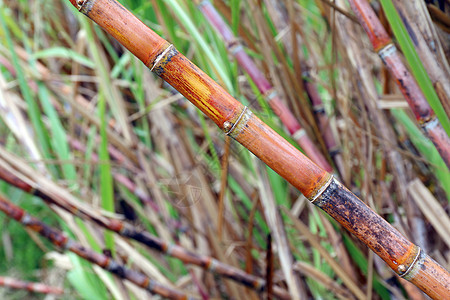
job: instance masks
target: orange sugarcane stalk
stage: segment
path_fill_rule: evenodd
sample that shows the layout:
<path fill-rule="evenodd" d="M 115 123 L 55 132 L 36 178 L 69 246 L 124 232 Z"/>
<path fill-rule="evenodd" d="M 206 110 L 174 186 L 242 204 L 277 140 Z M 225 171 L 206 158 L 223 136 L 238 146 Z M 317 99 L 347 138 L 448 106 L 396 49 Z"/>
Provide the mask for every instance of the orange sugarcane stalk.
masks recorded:
<path fill-rule="evenodd" d="M 85 247 L 79 243 L 71 239 L 64 233 L 47 225 L 35 218 L 19 207 L 13 204 L 7 199 L 0 195 L 0 211 L 2 211 L 9 217 L 14 219 L 30 229 L 38 233 L 52 242 L 56 246 L 74 253 L 88 261 L 97 265 L 121 278 L 126 279 L 140 287 L 154 294 L 157 294 L 169 299 L 180 300 L 191 299 L 186 295 L 173 289 L 165 286 L 149 278 L 145 275 L 137 271 L 132 270 L 111 259 L 110 257 L 93 251 Z"/>
<path fill-rule="evenodd" d="M 7 277 L 0 276 L 0 286 L 21 290 L 26 290 L 30 292 L 46 294 L 51 294 L 60 295 L 64 293 L 63 289 L 46 285 L 45 284 L 29 282 Z"/>
<path fill-rule="evenodd" d="M 243 145 L 294 186 L 313 203 L 323 209 L 368 246 L 378 255 L 399 275 L 415 284 L 433 298 L 443 298 L 450 294 L 450 276 L 448 272 L 416 246 L 401 235 L 398 231 L 355 196 L 330 174 L 319 167 L 254 115 L 251 111 L 236 100 L 171 45 L 151 30 L 115 0 L 70 0 L 75 7 L 101 26 L 132 52 L 148 67 L 182 94 L 217 124 L 220 129 Z"/>
<path fill-rule="evenodd" d="M 277 92 L 264 75 L 258 68 L 254 62 L 246 52 L 223 19 L 211 3 L 210 1 L 206 0 L 199 3 L 199 8 L 206 18 L 221 35 L 227 46 L 228 51 L 235 57 L 239 64 L 247 73 L 251 78 L 274 112 L 280 119 L 291 135 L 297 142 L 311 160 L 321 167 L 329 172 L 333 171 L 331 166 L 312 141 L 288 107 L 283 102 L 280 98 Z"/>
<path fill-rule="evenodd" d="M 367 0 L 349 0 L 350 5 L 367 34 L 371 42 L 374 49 L 378 54 L 387 68 L 394 78 L 399 88 L 413 112 L 417 121 L 429 139 L 433 142 L 448 168 L 450 168 L 450 138 L 445 131 L 426 99 L 422 91 L 413 77 L 403 62 L 401 57 L 392 40 L 374 11 Z"/>
<path fill-rule="evenodd" d="M 34 188 L 29 184 L 0 165 L 0 179 L 28 193 L 39 197 L 47 203 L 56 205 L 75 216 L 90 220 L 100 226 L 116 233 L 126 238 L 132 239 L 152 249 L 180 260 L 184 263 L 198 266 L 208 271 L 232 280 L 258 292 L 264 291 L 267 287 L 265 280 L 256 276 L 247 273 L 239 269 L 224 263 L 214 258 L 207 256 L 194 253 L 178 245 L 168 243 L 146 231 L 139 231 L 129 224 L 116 219 L 112 219 L 105 216 L 99 216 L 87 210 L 80 207 L 76 207 L 64 199 L 59 198 L 55 199 L 49 194 L 38 188 Z M 289 299 L 288 293 L 284 290 L 278 287 L 274 287 L 274 294 L 280 299 Z"/>

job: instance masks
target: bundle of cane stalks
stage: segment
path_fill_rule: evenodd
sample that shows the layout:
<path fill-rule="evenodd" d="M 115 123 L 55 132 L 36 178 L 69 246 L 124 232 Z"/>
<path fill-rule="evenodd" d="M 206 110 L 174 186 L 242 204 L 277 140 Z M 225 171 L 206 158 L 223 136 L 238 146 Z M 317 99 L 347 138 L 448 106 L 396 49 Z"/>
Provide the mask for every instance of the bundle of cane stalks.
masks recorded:
<path fill-rule="evenodd" d="M 450 9 L 446 3 L 439 5 L 412 0 L 413 10 L 397 0 L 365 1 L 270 0 L 196 1 L 171 0 L 161 1 L 72 0 L 68 1 L 3 1 L 0 5 L 0 128 L 1 132 L 0 159 L 2 241 L 0 275 L 53 283 L 57 288 L 17 281 L 12 287 L 41 292 L 88 299 L 145 299 L 154 296 L 171 299 L 426 299 L 445 299 L 450 294 L 449 251 L 450 142 L 448 36 L 442 14 Z M 19 297 L 23 291 L 0 290 L 2 297 Z"/>

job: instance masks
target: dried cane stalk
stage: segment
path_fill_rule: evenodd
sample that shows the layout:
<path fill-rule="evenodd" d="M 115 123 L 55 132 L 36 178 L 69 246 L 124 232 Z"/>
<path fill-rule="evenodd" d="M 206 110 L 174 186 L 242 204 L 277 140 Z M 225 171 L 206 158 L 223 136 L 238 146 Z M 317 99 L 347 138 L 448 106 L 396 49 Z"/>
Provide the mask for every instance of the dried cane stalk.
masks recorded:
<path fill-rule="evenodd" d="M 374 49 L 379 55 L 383 62 L 396 80 L 398 86 L 415 115 L 417 121 L 425 133 L 434 144 L 448 167 L 450 168 L 450 139 L 426 99 L 414 78 L 404 64 L 400 55 L 384 27 L 382 25 L 379 19 L 370 5 L 366 0 L 349 0 L 350 5 L 367 34 L 372 44 Z"/>
<path fill-rule="evenodd" d="M 450 103 L 450 67 L 446 58 L 440 41 L 433 23 L 427 9 L 427 4 L 419 0 L 408 1 L 408 4 L 402 1 L 394 0 L 392 1 L 405 24 L 409 34 L 413 37 L 412 42 L 414 43 L 414 47 L 428 74 L 448 116 L 450 116 L 450 111 L 448 106 Z"/>
<path fill-rule="evenodd" d="M 171 288 L 164 286 L 157 282 L 149 278 L 145 275 L 136 271 L 129 269 L 115 261 L 104 255 L 93 251 L 84 247 L 75 241 L 69 238 L 63 233 L 45 224 L 39 220 L 33 217 L 23 210 L 13 204 L 8 200 L 0 195 L 0 210 L 4 212 L 7 216 L 16 220 L 28 228 L 32 229 L 51 241 L 57 247 L 68 250 L 87 260 L 116 275 L 121 278 L 128 280 L 152 293 L 160 295 L 169 299 L 190 299 L 188 296 Z"/>
<path fill-rule="evenodd" d="M 214 273 L 233 280 L 245 286 L 258 291 L 263 291 L 266 287 L 266 282 L 261 278 L 254 276 L 232 266 L 226 264 L 214 258 L 194 253 L 178 245 L 168 243 L 146 231 L 139 231 L 129 224 L 116 219 L 112 219 L 104 216 L 100 216 L 93 211 L 82 207 L 73 205 L 72 202 L 59 196 L 56 200 L 53 195 L 46 190 L 48 189 L 33 188 L 33 186 L 6 169 L 0 160 L 0 179 L 26 192 L 41 198 L 49 204 L 55 205 L 80 218 L 90 220 L 100 226 L 116 233 L 126 238 L 132 239 L 152 249 L 167 255 L 180 259 L 183 263 L 196 265 Z M 290 298 L 285 291 L 279 288 L 274 288 L 274 294 L 281 299 Z M 42 184 L 34 184 L 37 186 L 41 186 Z"/>
<path fill-rule="evenodd" d="M 314 144 L 288 107 L 283 103 L 274 87 L 272 86 L 250 57 L 245 51 L 243 47 L 211 3 L 210 1 L 203 1 L 199 4 L 199 8 L 205 17 L 214 27 L 220 34 L 226 44 L 228 51 L 234 56 L 240 65 L 254 81 L 257 87 L 275 113 L 280 119 L 291 135 L 303 149 L 309 158 L 325 170 L 331 172 L 332 168 L 328 162 Z"/>
<path fill-rule="evenodd" d="M 0 276 L 0 286 L 8 287 L 14 289 L 26 290 L 32 292 L 46 294 L 51 294 L 60 295 L 64 293 L 64 290 L 60 288 L 54 287 L 39 283 L 28 282 L 8 277 L 6 277 Z"/>
<path fill-rule="evenodd" d="M 317 166 L 253 114 L 250 110 L 233 98 L 222 88 L 166 41 L 151 30 L 115 0 L 70 0 L 75 7 L 106 30 L 141 60 L 147 66 L 181 93 L 217 124 L 219 128 L 242 144 L 275 171 L 293 185 L 316 205 L 320 207 L 366 244 L 390 266 L 396 273 L 415 284 L 432 297 L 439 298 L 447 296 L 450 292 L 450 274 L 414 244 L 409 241 L 387 222 L 373 211 L 331 175 Z M 435 128 L 427 125 L 427 132 L 431 132 Z"/>

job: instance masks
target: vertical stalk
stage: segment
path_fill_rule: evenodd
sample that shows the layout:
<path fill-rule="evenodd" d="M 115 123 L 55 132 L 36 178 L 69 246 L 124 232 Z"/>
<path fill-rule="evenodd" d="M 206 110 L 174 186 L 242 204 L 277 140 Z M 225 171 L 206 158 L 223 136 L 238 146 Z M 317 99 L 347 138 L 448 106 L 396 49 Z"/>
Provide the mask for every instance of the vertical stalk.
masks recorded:
<path fill-rule="evenodd" d="M 149 68 L 181 93 L 216 123 L 219 128 L 242 144 L 275 171 L 293 185 L 316 205 L 323 209 L 368 246 L 378 255 L 399 275 L 411 281 L 432 297 L 437 298 L 445 298 L 450 292 L 450 276 L 447 271 L 430 258 L 418 247 L 409 241 L 328 173 L 320 168 L 265 124 L 250 111 L 227 93 L 215 82 L 173 47 L 147 27 L 115 0 L 70 0 L 73 5 L 100 25 L 140 58 Z M 420 116 L 429 109 L 419 105 Z M 430 130 L 428 122 L 425 127 Z"/>

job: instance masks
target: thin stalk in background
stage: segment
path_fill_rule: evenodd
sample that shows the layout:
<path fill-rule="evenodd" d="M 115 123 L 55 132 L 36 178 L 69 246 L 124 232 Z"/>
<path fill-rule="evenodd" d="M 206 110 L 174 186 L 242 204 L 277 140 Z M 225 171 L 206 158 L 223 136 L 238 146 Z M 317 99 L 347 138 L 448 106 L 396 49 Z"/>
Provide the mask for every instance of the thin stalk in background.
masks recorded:
<path fill-rule="evenodd" d="M 349 0 L 350 5 L 368 35 L 374 49 L 379 55 L 384 63 L 395 79 L 398 86 L 412 110 L 417 121 L 428 137 L 434 144 L 448 167 L 450 168 L 450 139 L 448 134 L 450 131 L 450 122 L 442 108 L 436 108 L 440 115 L 444 114 L 441 119 L 438 119 L 414 78 L 403 63 L 400 55 L 388 34 L 370 5 L 366 0 Z"/>
<path fill-rule="evenodd" d="M 291 135 L 297 142 L 309 158 L 321 167 L 331 173 L 332 168 L 320 151 L 311 140 L 291 111 L 284 103 L 275 89 L 269 82 L 250 57 L 245 51 L 242 45 L 234 35 L 223 19 L 213 6 L 210 1 L 195 1 L 199 4 L 199 8 L 205 17 L 214 27 L 223 39 L 229 52 L 235 57 L 239 64 L 247 73 L 256 85 L 259 91 L 269 104 L 273 111 L 280 119 L 283 124 L 288 130 Z"/>
<path fill-rule="evenodd" d="M 187 295 L 168 287 L 164 286 L 141 273 L 130 269 L 111 259 L 111 258 L 88 249 L 77 242 L 69 238 L 64 233 L 47 225 L 30 215 L 22 209 L 16 206 L 4 197 L 0 195 L 0 210 L 4 212 L 7 216 L 14 219 L 22 224 L 26 227 L 38 233 L 49 240 L 56 246 L 74 253 L 88 261 L 95 264 L 119 277 L 130 281 L 138 286 L 143 288 L 154 294 L 160 295 L 169 299 L 180 300 L 190 299 Z"/>
<path fill-rule="evenodd" d="M 111 172 L 110 159 L 108 151 L 108 145 L 106 129 L 108 123 L 106 120 L 106 99 L 100 94 L 99 105 L 99 110 L 101 126 L 100 129 L 100 134 L 101 140 L 99 150 L 99 158 L 101 163 L 99 167 L 100 171 L 100 191 L 102 208 L 107 212 L 114 213 L 115 211 L 113 183 Z M 110 232 L 105 232 L 105 246 L 115 255 L 115 248 L 114 237 Z"/>
<path fill-rule="evenodd" d="M 0 276 L 0 286 L 7 287 L 7 288 L 25 290 L 35 293 L 49 294 L 60 295 L 64 293 L 64 290 L 60 288 L 47 285 L 41 283 L 37 283 L 24 281 L 9 277 Z"/>
<path fill-rule="evenodd" d="M 444 54 L 440 40 L 436 33 L 434 26 L 430 18 L 424 1 L 416 0 L 406 2 L 395 0 L 380 0 L 381 5 L 396 39 L 409 65 L 410 69 L 417 81 L 429 103 L 436 113 L 447 133 L 450 135 L 450 127 L 448 106 L 450 103 L 450 68 L 447 59 Z M 410 38 L 414 35 L 414 39 Z"/>
<path fill-rule="evenodd" d="M 415 284 L 430 296 L 437 299 L 444 297 L 450 293 L 450 274 L 417 246 L 409 241 L 387 222 L 372 210 L 331 175 L 316 165 L 253 114 L 250 110 L 235 99 L 165 40 L 156 34 L 116 1 L 110 0 L 81 1 L 69 0 L 75 7 L 107 31 L 132 52 L 148 67 L 182 94 L 210 118 L 219 128 L 239 142 L 300 191 L 313 203 L 328 213 L 375 252 L 399 275 Z"/>
<path fill-rule="evenodd" d="M 302 77 L 303 86 L 310 100 L 314 114 L 316 118 L 321 135 L 330 156 L 334 161 L 341 178 L 348 183 L 348 176 L 345 168 L 340 146 L 331 129 L 332 125 L 325 109 L 324 101 L 319 93 L 317 84 L 311 75 L 313 69 L 319 69 L 317 64 L 311 54 L 307 59 L 301 50 L 307 46 L 301 35 L 302 24 L 297 23 L 296 12 L 294 8 L 293 1 L 288 1 L 286 9 L 287 13 L 284 9 L 284 4 L 278 1 L 270 0 L 266 0 L 267 9 L 269 14 L 273 20 L 274 25 L 280 33 L 287 28 L 291 28 L 291 34 L 281 38 L 289 57 L 293 57 L 295 74 Z"/>
<path fill-rule="evenodd" d="M 79 217 L 84 220 L 89 220 L 104 228 L 116 233 L 126 238 L 132 239 L 152 249 L 172 257 L 180 259 L 183 263 L 195 265 L 217 274 L 233 280 L 243 285 L 259 292 L 265 289 L 266 283 L 262 278 L 246 273 L 239 269 L 221 262 L 214 258 L 194 253 L 182 247 L 175 244 L 171 244 L 153 235 L 146 231 L 136 229 L 128 223 L 96 214 L 93 209 L 86 206 L 78 206 L 74 204 L 82 201 L 74 201 L 74 199 L 67 199 L 60 195 L 55 198 L 48 190 L 48 188 L 40 189 L 39 186 L 49 186 L 50 183 L 45 183 L 45 179 L 40 179 L 43 181 L 31 184 L 32 180 L 28 179 L 30 183 L 18 177 L 4 165 L 8 163 L 0 160 L 0 179 L 24 191 L 40 198 L 50 205 L 55 205 L 74 215 Z M 274 287 L 274 295 L 282 299 L 290 298 L 286 292 L 278 287 Z M 0 157 L 6 160 L 19 159 L 0 151 Z M 33 189 L 33 185 L 37 187 Z"/>
<path fill-rule="evenodd" d="M 395 118 L 399 120 L 403 125 L 406 129 L 411 140 L 414 145 L 426 159 L 430 162 L 432 170 L 436 177 L 438 178 L 442 185 L 442 187 L 445 191 L 447 195 L 448 201 L 450 201 L 450 172 L 448 168 L 446 168 L 445 162 L 444 162 L 434 146 L 423 134 L 415 125 L 413 120 L 409 117 L 405 111 L 398 109 L 393 109 L 391 111 Z"/>

